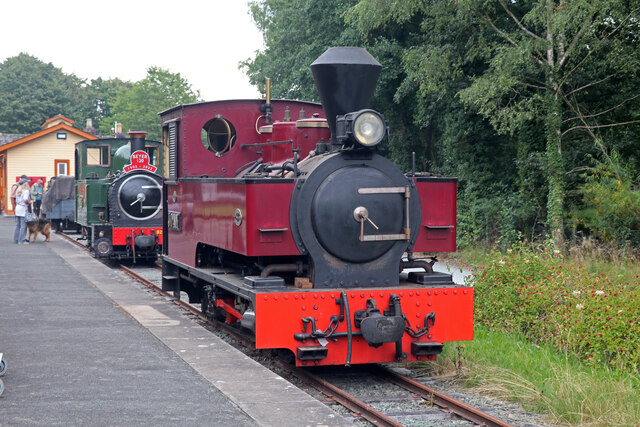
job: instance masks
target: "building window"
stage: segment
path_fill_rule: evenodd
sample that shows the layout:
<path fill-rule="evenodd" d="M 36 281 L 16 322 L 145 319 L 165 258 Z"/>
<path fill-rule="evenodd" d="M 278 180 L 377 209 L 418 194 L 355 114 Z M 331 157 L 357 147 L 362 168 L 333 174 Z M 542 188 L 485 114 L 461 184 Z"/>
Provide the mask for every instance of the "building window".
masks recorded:
<path fill-rule="evenodd" d="M 69 160 L 55 160 L 55 176 L 67 176 L 69 173 Z"/>
<path fill-rule="evenodd" d="M 86 151 L 86 166 L 110 166 L 110 145 L 101 145 L 99 146 L 87 146 Z"/>
<path fill-rule="evenodd" d="M 57 135 L 57 139 L 59 139 L 66 140 L 67 138 L 67 134 L 63 132 L 58 132 Z"/>

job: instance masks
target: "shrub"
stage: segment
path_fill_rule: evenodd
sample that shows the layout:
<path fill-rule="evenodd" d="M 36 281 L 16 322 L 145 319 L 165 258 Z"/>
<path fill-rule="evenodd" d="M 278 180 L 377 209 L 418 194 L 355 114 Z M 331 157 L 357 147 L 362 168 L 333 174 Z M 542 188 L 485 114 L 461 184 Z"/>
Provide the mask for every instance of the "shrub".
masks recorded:
<path fill-rule="evenodd" d="M 622 164 L 617 153 L 613 152 L 607 163 L 599 163 L 590 175 L 586 176 L 586 182 L 578 188 L 582 199 L 584 208 L 574 211 L 572 219 L 578 227 L 584 227 L 591 235 L 608 244 L 615 244 L 619 246 L 628 246 L 637 248 L 640 244 L 640 192 L 637 187 L 637 181 L 630 170 Z"/>
<path fill-rule="evenodd" d="M 637 274 L 634 282 L 621 282 L 609 279 L 602 274 L 587 273 L 579 266 L 563 265 L 564 258 L 559 251 L 554 251 L 550 244 L 534 246 L 520 243 L 503 253 L 499 251 L 494 252 L 487 266 L 475 272 L 475 321 L 494 329 L 521 333 L 533 343 L 549 343 L 557 349 L 575 354 L 587 363 L 604 363 L 636 371 L 640 365 L 640 300 L 640 288 Z"/>

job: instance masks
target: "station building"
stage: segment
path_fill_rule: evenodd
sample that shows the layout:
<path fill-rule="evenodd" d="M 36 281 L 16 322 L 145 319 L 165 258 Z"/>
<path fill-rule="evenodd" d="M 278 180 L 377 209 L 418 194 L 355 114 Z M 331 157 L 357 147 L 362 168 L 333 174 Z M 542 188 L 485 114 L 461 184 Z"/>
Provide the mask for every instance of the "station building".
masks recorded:
<path fill-rule="evenodd" d="M 45 184 L 51 177 L 63 175 L 73 175 L 75 168 L 75 143 L 89 139 L 98 139 L 90 131 L 90 122 L 84 131 L 73 127 L 74 121 L 60 114 L 45 121 L 41 126 L 41 130 L 32 134 L 0 134 L 0 209 L 7 214 L 13 214 L 10 198 L 10 189 L 13 183 L 17 182 L 23 173 L 31 178 L 32 183 L 41 178 Z"/>

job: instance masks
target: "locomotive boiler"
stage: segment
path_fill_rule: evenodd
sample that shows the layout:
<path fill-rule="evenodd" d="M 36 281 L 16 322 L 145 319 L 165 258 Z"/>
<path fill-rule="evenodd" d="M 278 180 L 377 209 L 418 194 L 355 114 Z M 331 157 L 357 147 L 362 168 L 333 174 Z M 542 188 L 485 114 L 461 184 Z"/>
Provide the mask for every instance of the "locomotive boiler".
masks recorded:
<path fill-rule="evenodd" d="M 473 288 L 453 284 L 450 275 L 432 272 L 433 261 L 418 259 L 415 254 L 455 251 L 456 215 L 456 179 L 439 177 L 426 173 L 405 174 L 376 150 L 387 139 L 388 129 L 382 113 L 367 108 L 382 68 L 364 48 L 330 48 L 310 66 L 322 103 L 270 99 L 268 88 L 266 100 L 232 100 L 183 105 L 162 112 L 164 164 L 164 207 L 163 290 L 187 293 L 191 302 L 200 303 L 206 315 L 238 326 L 254 336 L 256 348 L 289 350 L 299 366 L 365 363 L 432 359 L 442 351 L 443 342 L 473 339 Z"/>
<path fill-rule="evenodd" d="M 160 142 L 146 140 L 146 132 L 130 132 L 130 138 L 108 138 L 82 141 L 76 144 L 75 221 L 81 229 L 88 242 L 88 246 L 97 257 L 134 261 L 151 261 L 157 259 L 162 247 L 162 175 L 158 169 L 161 165 Z"/>

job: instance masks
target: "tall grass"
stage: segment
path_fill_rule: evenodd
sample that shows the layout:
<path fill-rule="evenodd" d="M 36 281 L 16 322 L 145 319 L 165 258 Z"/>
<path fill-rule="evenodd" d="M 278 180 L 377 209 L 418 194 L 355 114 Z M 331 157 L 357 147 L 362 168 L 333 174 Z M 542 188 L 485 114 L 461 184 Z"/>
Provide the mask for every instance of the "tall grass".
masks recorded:
<path fill-rule="evenodd" d="M 586 240 L 568 250 L 569 256 L 565 256 L 548 245 L 519 244 L 504 252 L 496 249 L 487 253 L 481 250 L 465 251 L 455 259 L 462 265 L 478 265 L 475 286 L 475 315 L 476 325 L 474 341 L 447 345 L 442 357 L 428 367 L 432 372 L 457 376 L 468 385 L 488 394 L 523 404 L 527 409 L 547 414 L 551 423 L 565 425 L 608 426 L 640 426 L 640 316 L 639 259 L 612 248 L 604 248 Z"/>
<path fill-rule="evenodd" d="M 466 385 L 481 393 L 522 404 L 528 410 L 545 414 L 548 422 L 559 425 L 590 426 L 640 426 L 640 377 L 636 374 L 626 373 L 622 370 L 585 365 L 572 355 L 560 353 L 548 346 L 538 346 L 527 341 L 524 337 L 514 334 L 492 331 L 483 326 L 476 327 L 474 341 L 448 344 L 437 361 L 428 363 L 427 369 L 440 375 L 454 375 Z"/>

